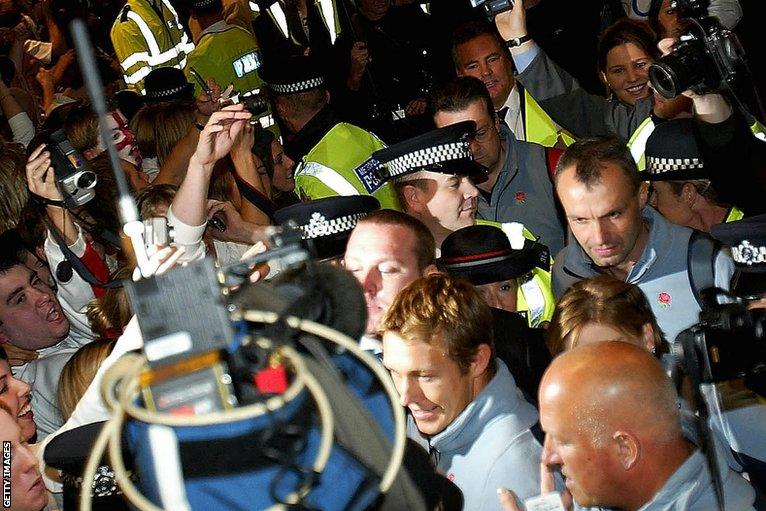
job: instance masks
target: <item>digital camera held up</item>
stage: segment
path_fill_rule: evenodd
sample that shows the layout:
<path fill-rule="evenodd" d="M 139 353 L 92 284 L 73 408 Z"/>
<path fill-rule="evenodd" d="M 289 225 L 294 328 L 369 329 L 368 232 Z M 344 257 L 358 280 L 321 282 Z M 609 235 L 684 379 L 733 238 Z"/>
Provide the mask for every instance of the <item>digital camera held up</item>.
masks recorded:
<path fill-rule="evenodd" d="M 672 0 L 670 5 L 678 11 L 680 20 L 686 23 L 686 28 L 680 35 L 671 53 L 661 58 L 649 68 L 649 75 L 653 88 L 666 99 L 676 97 L 687 89 L 699 94 L 718 92 L 727 88 L 734 88 L 743 77 L 750 75 L 744 52 L 736 36 L 730 31 L 721 25 L 717 18 L 708 15 L 709 0 Z"/>
<path fill-rule="evenodd" d="M 49 149 L 52 166 L 54 170 L 57 186 L 64 197 L 64 204 L 70 208 L 77 208 L 87 203 L 95 197 L 95 186 L 97 182 L 97 176 L 89 167 L 84 157 L 72 146 L 63 130 L 58 130 L 50 135 Z"/>
<path fill-rule="evenodd" d="M 481 7 L 486 13 L 487 17 L 492 18 L 498 14 L 512 9 L 514 5 L 514 0 L 470 0 L 473 8 Z"/>

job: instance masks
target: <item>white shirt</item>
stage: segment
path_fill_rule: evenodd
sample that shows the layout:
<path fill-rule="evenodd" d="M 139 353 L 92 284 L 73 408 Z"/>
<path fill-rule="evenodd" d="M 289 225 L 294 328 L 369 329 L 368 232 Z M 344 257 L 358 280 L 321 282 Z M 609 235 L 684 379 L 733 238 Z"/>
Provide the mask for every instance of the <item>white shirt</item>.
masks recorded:
<path fill-rule="evenodd" d="M 504 120 L 510 129 L 514 134 L 517 140 L 526 141 L 526 136 L 523 117 L 521 110 L 521 102 L 520 93 L 517 85 L 515 83 L 513 88 L 509 94 L 505 102 L 501 108 L 508 108 Z"/>
<path fill-rule="evenodd" d="M 43 439 L 60 427 L 63 421 L 58 405 L 57 394 L 60 375 L 65 364 L 79 348 L 76 342 L 68 337 L 56 345 L 37 351 L 38 358 L 25 364 L 11 368 L 15 377 L 29 384 L 32 388 L 32 409 L 37 430 L 38 441 Z"/>

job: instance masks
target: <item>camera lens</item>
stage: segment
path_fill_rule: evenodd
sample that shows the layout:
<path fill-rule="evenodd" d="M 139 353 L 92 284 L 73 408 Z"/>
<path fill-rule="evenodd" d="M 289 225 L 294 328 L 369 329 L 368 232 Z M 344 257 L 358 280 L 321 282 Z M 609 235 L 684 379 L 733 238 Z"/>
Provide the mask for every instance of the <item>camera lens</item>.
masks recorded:
<path fill-rule="evenodd" d="M 672 69 L 662 63 L 652 64 L 649 70 L 649 78 L 654 89 L 662 96 L 669 99 L 676 97 L 678 88 L 676 82 L 675 74 Z"/>
<path fill-rule="evenodd" d="M 83 171 L 77 179 L 76 181 L 77 187 L 81 189 L 86 189 L 91 188 L 96 185 L 97 178 L 95 173 L 91 171 Z"/>

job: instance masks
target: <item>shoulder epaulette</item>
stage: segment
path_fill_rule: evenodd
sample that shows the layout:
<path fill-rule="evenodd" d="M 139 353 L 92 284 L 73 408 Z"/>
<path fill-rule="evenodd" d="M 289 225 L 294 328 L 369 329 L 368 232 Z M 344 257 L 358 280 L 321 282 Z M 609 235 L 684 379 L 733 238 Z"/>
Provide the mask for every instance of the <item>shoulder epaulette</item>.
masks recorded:
<path fill-rule="evenodd" d="M 130 5 L 126 4 L 123 8 L 120 15 L 120 21 L 123 22 L 129 21 L 128 20 L 127 14 L 131 9 Z"/>

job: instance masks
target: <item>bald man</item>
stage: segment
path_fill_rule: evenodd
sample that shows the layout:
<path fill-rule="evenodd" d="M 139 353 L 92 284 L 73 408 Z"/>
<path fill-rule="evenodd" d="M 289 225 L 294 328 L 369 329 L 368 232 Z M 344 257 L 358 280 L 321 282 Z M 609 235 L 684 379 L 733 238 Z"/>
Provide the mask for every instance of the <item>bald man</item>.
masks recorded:
<path fill-rule="evenodd" d="M 585 509 L 619 509 L 623 511 L 694 510 L 707 511 L 717 509 L 716 499 L 705 458 L 685 435 L 676 406 L 676 393 L 661 364 L 645 350 L 630 344 L 614 341 L 581 346 L 556 358 L 544 375 L 540 389 L 540 423 L 547 435 L 542 464 L 551 470 L 559 466 L 567 489 L 576 504 Z M 753 509 L 754 491 L 740 475 L 730 470 L 719 455 L 719 468 L 724 490 L 726 509 L 739 510 Z"/>

